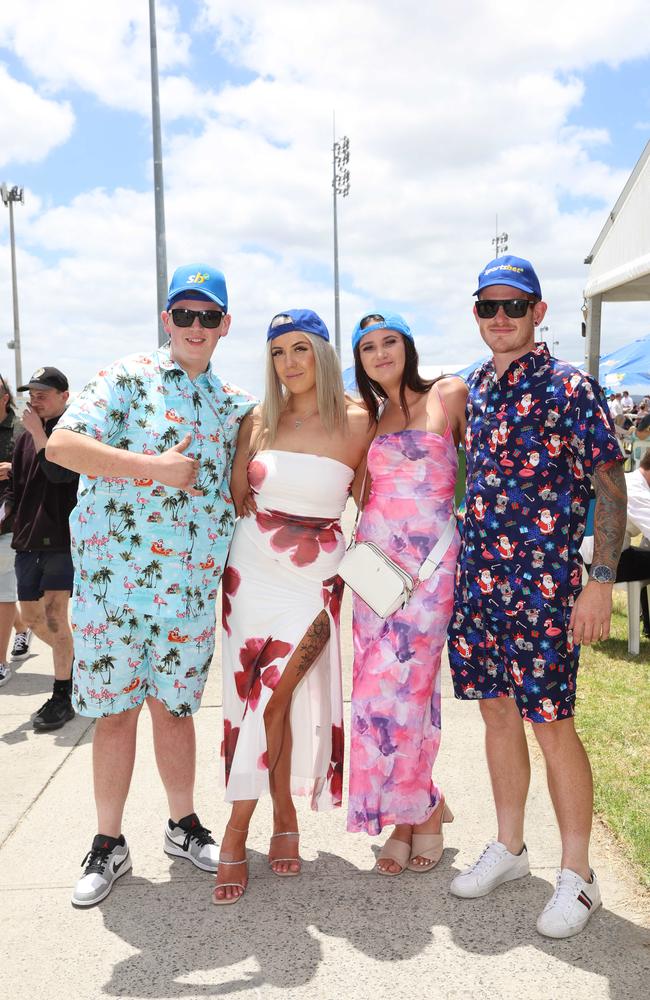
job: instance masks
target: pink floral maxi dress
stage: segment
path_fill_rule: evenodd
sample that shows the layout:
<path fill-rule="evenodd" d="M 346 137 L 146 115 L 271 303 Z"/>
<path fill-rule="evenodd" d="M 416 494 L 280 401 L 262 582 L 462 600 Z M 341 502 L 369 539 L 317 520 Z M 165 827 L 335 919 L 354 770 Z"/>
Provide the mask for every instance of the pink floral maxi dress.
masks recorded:
<path fill-rule="evenodd" d="M 350 774 L 348 830 L 377 835 L 385 825 L 422 823 L 429 816 L 441 795 L 431 777 L 440 742 L 440 663 L 453 601 L 454 572 L 460 543 L 457 533 L 437 571 L 417 588 L 407 607 L 383 621 L 356 595 L 353 608 L 354 663 L 351 714 Z M 443 435 L 415 429 L 378 436 L 372 443 L 367 460 L 373 487 L 359 523 L 358 540 L 371 540 L 414 577 L 441 534 L 452 512 L 457 468 L 457 456 L 449 424 Z"/>
<path fill-rule="evenodd" d="M 258 798 L 270 789 L 264 711 L 286 666 L 311 623 L 325 610 L 331 623 L 329 643 L 294 690 L 290 717 L 292 734 L 291 794 L 310 796 L 312 809 L 323 810 L 342 805 L 343 735 L 339 616 L 343 585 L 336 572 L 345 547 L 339 519 L 348 497 L 353 470 L 335 459 L 275 450 L 258 451 L 248 468 L 249 483 L 256 496 L 258 514 L 238 519 L 222 584 L 223 602 L 223 680 L 224 736 L 221 748 L 227 801 Z"/>

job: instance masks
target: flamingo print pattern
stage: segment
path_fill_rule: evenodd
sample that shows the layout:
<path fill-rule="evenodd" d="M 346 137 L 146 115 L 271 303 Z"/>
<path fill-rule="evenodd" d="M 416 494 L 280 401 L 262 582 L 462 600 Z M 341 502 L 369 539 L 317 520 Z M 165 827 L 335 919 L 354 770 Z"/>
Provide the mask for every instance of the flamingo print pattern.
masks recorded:
<path fill-rule="evenodd" d="M 255 401 L 248 393 L 222 382 L 210 366 L 193 381 L 171 358 L 169 347 L 123 359 L 97 375 L 72 402 L 57 426 L 138 454 L 161 454 L 190 434 L 192 440 L 184 453 L 200 462 L 195 486 L 203 493 L 195 497 L 147 478 L 135 479 L 81 476 L 77 504 L 70 520 L 72 552 L 75 569 L 72 618 L 75 641 L 75 687 L 79 712 L 92 716 L 122 711 L 142 701 L 147 693 L 158 692 L 170 711 L 178 712 L 181 692 L 191 712 L 198 707 L 214 638 L 214 603 L 235 522 L 234 506 L 229 490 L 229 479 L 239 425 Z M 194 681 L 185 689 L 173 686 L 179 670 L 194 669 Z M 139 685 L 123 690 L 133 681 L 131 660 L 143 660 L 137 669 Z M 182 640 L 171 639 L 182 620 Z M 107 624 L 105 634 L 92 631 L 102 621 Z M 102 656 L 89 659 L 88 645 Z M 103 684 L 91 683 L 102 674 Z"/>

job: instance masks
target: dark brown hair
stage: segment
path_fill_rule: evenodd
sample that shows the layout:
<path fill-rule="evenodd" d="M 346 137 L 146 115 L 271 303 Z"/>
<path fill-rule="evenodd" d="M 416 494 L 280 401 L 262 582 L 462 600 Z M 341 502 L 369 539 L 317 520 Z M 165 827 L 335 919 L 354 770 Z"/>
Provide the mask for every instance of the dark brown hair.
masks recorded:
<path fill-rule="evenodd" d="M 405 363 L 400 386 L 400 404 L 407 424 L 410 416 L 406 398 L 406 389 L 422 394 L 429 391 L 437 379 L 427 380 L 421 377 L 418 370 L 419 358 L 413 340 L 395 330 L 395 335 L 402 336 L 405 350 Z M 369 378 L 364 369 L 360 357 L 360 341 L 354 349 L 355 377 L 359 392 L 368 411 L 371 424 L 377 421 L 379 413 L 379 403 L 386 399 L 386 393 L 376 381 Z M 384 317 L 377 314 L 369 314 L 362 319 L 360 325 L 362 329 L 367 326 L 384 321 Z"/>
<path fill-rule="evenodd" d="M 10 388 L 3 376 L 0 373 L 0 395 L 8 395 L 7 408 L 7 412 L 13 414 L 15 411 L 15 401 Z"/>

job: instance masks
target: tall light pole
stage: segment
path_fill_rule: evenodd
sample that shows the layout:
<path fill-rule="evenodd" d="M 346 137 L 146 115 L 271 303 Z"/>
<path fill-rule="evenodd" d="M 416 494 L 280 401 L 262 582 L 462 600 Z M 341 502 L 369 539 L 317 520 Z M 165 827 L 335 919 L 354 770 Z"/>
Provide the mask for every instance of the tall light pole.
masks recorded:
<path fill-rule="evenodd" d="M 535 332 L 539 333 L 540 341 L 542 341 L 545 339 L 544 334 L 548 333 L 549 329 L 549 327 L 545 325 L 546 326 L 537 327 Z"/>
<path fill-rule="evenodd" d="M 495 249 L 495 257 L 496 257 L 508 250 L 508 234 L 504 232 L 499 233 L 498 228 L 498 214 L 495 217 L 495 236 L 491 241 Z"/>
<path fill-rule="evenodd" d="M 22 384 L 22 369 L 17 281 L 14 225 L 13 208 L 14 202 L 24 203 L 24 189 L 16 186 L 9 188 L 3 183 L 0 187 L 0 193 L 3 202 L 9 209 L 9 222 L 11 257 L 14 336 L 13 341 L 9 341 L 7 346 L 15 351 L 15 366 L 16 388 Z"/>
<path fill-rule="evenodd" d="M 160 346 L 168 339 L 159 316 L 166 306 L 168 285 L 167 280 L 167 266 L 162 153 L 157 49 L 155 11 L 155 0 L 149 0 L 152 114 L 153 155 L 155 212 L 156 256 L 158 325 L 158 342 Z"/>
<path fill-rule="evenodd" d="M 338 241 L 337 202 L 338 196 L 345 197 L 349 194 L 350 184 L 350 174 L 347 165 L 349 161 L 349 137 L 344 137 L 340 140 L 334 140 L 332 149 L 333 153 L 333 177 L 332 181 L 333 197 L 333 228 L 334 250 L 334 288 L 335 310 L 335 347 L 340 360 L 341 354 L 340 309 L 339 284 Z"/>

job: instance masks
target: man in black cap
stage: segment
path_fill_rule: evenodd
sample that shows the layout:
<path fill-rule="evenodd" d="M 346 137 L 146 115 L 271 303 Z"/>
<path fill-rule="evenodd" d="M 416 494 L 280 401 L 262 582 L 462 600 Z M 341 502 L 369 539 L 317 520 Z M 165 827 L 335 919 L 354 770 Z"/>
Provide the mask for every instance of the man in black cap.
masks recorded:
<path fill-rule="evenodd" d="M 55 366 L 36 369 L 28 384 L 18 387 L 19 392 L 29 391 L 29 402 L 22 419 L 25 430 L 17 440 L 13 456 L 11 478 L 5 506 L 6 515 L 13 513 L 13 548 L 16 552 L 15 565 L 19 599 L 24 620 L 37 636 L 52 648 L 55 678 L 52 697 L 38 710 L 33 721 L 34 729 L 38 731 L 58 730 L 75 715 L 71 702 L 71 675 L 73 655 L 73 643 L 68 614 L 68 606 L 73 584 L 73 568 L 70 550 L 69 516 L 76 503 L 78 475 L 46 459 L 45 448 L 49 436 L 66 407 L 69 395 L 67 377 Z"/>

